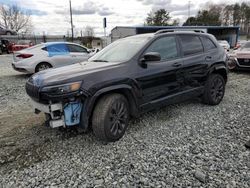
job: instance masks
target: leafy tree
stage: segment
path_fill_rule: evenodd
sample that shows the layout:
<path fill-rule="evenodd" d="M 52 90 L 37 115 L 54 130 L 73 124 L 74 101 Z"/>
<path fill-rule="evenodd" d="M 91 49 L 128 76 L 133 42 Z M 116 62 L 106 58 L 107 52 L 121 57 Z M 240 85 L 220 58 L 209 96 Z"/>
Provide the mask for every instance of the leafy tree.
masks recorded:
<path fill-rule="evenodd" d="M 236 3 L 233 8 L 233 25 L 239 25 L 241 21 L 241 6 L 237 3 Z"/>
<path fill-rule="evenodd" d="M 146 24 L 144 25 L 155 26 L 167 26 L 172 25 L 171 23 L 170 25 L 171 16 L 170 18 L 169 12 L 168 12 L 164 9 L 160 9 L 155 12 L 153 12 L 151 11 L 148 15 L 146 19 Z M 174 24 L 176 24 L 177 20 L 176 22 Z"/>

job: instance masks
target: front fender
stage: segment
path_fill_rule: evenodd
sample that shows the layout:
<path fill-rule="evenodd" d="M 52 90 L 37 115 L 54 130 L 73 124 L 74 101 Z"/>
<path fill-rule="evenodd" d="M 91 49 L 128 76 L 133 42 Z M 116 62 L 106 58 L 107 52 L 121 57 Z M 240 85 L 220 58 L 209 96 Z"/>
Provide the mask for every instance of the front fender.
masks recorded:
<path fill-rule="evenodd" d="M 84 99 L 83 109 L 81 113 L 81 122 L 80 126 L 85 130 L 87 130 L 89 123 L 89 119 L 92 115 L 92 112 L 97 101 L 102 95 L 107 94 L 112 92 L 125 91 L 123 94 L 127 97 L 129 97 L 129 102 L 134 102 L 134 108 L 133 110 L 136 115 L 138 112 L 138 106 L 137 97 L 135 93 L 133 90 L 132 86 L 125 84 L 121 84 L 119 85 L 109 86 L 98 90 L 95 94 L 88 97 Z M 131 101 L 132 100 L 134 101 Z"/>

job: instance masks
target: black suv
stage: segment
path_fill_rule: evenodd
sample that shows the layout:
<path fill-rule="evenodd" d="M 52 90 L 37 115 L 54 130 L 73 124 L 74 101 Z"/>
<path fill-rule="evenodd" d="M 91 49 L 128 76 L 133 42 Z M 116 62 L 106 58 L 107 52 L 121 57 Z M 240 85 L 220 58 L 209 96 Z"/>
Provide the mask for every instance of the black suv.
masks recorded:
<path fill-rule="evenodd" d="M 115 141 L 121 138 L 124 134 L 130 117 L 138 117 L 139 114 L 162 106 L 196 97 L 201 98 L 204 103 L 211 105 L 216 105 L 220 103 L 224 95 L 225 87 L 228 71 L 227 67 L 225 50 L 220 46 L 212 35 L 194 32 L 179 32 L 166 30 L 162 30 L 152 34 L 145 34 L 133 36 L 118 40 L 114 42 L 93 56 L 88 61 L 55 69 L 51 69 L 34 74 L 26 83 L 26 88 L 27 94 L 31 97 L 36 113 L 45 112 L 49 125 L 54 128 L 62 126 L 66 127 L 76 125 L 76 127 L 85 131 L 91 126 L 95 135 L 100 139 L 106 141 Z"/>

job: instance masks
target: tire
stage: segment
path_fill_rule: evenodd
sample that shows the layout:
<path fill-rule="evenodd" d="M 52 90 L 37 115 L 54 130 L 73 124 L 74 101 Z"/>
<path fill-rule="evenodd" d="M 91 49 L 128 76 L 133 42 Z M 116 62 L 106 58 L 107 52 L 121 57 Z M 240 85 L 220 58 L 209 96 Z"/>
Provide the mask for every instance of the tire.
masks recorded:
<path fill-rule="evenodd" d="M 36 66 L 35 71 L 35 72 L 39 72 L 53 67 L 48 63 L 44 62 L 45 63 L 41 63 Z"/>
<path fill-rule="evenodd" d="M 128 125 L 129 115 L 129 111 L 128 102 L 126 98 L 122 95 L 120 94 L 110 94 L 101 98 L 98 102 L 93 112 L 92 121 L 92 128 L 95 136 L 99 139 L 103 141 L 109 142 L 113 142 L 119 140 L 124 134 Z"/>
<path fill-rule="evenodd" d="M 12 35 L 12 33 L 8 31 L 7 33 L 6 31 L 6 35 Z"/>
<path fill-rule="evenodd" d="M 219 74 L 211 74 L 207 80 L 205 87 L 205 90 L 203 96 L 203 102 L 206 104 L 211 105 L 215 105 L 219 104 L 222 100 L 224 96 L 225 90 L 225 81 L 223 77 Z"/>

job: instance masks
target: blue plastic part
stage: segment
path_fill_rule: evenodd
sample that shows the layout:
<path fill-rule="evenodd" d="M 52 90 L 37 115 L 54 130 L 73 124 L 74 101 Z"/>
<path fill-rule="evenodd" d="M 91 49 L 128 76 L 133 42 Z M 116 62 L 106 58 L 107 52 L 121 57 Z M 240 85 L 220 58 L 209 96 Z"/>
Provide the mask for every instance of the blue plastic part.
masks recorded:
<path fill-rule="evenodd" d="M 64 108 L 64 114 L 65 122 L 66 126 L 71 126 L 76 125 L 80 123 L 81 112 L 82 108 L 82 103 L 78 102 L 71 102 L 67 104 L 66 104 Z"/>
<path fill-rule="evenodd" d="M 46 44 L 47 52 L 48 52 L 48 56 L 51 57 L 58 55 L 69 55 L 69 53 L 70 53 L 68 48 L 65 43 L 60 43 L 52 44 L 48 43 L 50 44 Z"/>

